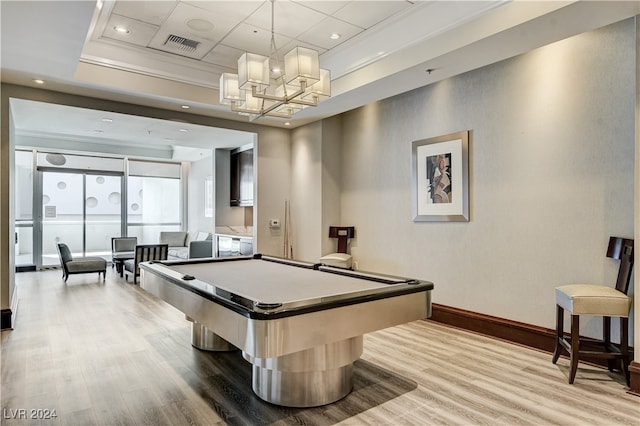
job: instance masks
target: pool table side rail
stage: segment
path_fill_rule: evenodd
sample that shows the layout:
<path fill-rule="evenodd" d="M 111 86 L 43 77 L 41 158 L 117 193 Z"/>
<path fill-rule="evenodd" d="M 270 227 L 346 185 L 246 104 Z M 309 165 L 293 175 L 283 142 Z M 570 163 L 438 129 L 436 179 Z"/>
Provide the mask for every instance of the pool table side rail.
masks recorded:
<path fill-rule="evenodd" d="M 258 253 L 248 256 L 234 256 L 218 258 L 205 258 L 169 260 L 156 261 L 154 262 L 169 265 L 184 265 L 221 262 L 244 261 L 254 259 L 260 259 L 276 263 L 280 263 L 292 266 L 295 266 L 307 269 L 318 269 L 322 264 L 282 258 L 273 256 L 268 256 Z"/>
<path fill-rule="evenodd" d="M 290 263 L 287 259 L 259 256 L 241 257 L 187 261 L 164 261 L 144 262 L 140 264 L 141 268 L 189 291 L 251 319 L 264 320 L 283 318 L 317 311 L 362 303 L 409 294 L 426 292 L 427 308 L 430 317 L 431 308 L 430 303 L 430 293 L 434 286 L 431 282 L 371 273 L 361 276 L 355 271 L 342 271 L 337 268 L 330 268 L 320 265 L 296 261 Z M 389 285 L 384 289 L 366 290 L 340 295 L 310 299 L 304 301 L 273 304 L 266 304 L 259 301 L 235 294 L 227 290 L 182 274 L 171 269 L 171 265 L 180 265 L 202 263 L 237 261 L 256 259 L 260 259 L 268 261 L 274 261 L 292 266 L 316 270 L 320 272 L 340 274 L 377 282 Z"/>

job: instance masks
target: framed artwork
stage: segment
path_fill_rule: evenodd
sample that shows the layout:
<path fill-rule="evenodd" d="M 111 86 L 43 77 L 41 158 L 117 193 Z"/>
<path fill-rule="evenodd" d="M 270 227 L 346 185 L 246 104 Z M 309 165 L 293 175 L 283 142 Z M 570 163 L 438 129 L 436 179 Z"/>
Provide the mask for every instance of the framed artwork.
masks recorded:
<path fill-rule="evenodd" d="M 412 192 L 413 222 L 427 221 L 469 221 L 468 154 L 470 131 L 464 131 L 451 134 L 412 142 L 412 172 L 413 179 Z"/>

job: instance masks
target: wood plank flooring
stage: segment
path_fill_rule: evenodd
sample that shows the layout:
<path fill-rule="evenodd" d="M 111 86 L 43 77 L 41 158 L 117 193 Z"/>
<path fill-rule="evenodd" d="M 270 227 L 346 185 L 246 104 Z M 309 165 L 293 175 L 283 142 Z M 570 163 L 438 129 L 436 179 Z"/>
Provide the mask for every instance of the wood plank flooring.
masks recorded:
<path fill-rule="evenodd" d="M 92 425 L 335 425 L 640 425 L 640 398 L 627 394 L 622 377 L 598 368 L 580 365 L 574 386 L 567 383 L 568 365 L 566 358 L 553 365 L 551 355 L 427 321 L 419 321 L 366 335 L 364 354 L 355 365 L 353 392 L 341 401 L 323 407 L 300 409 L 278 407 L 262 401 L 251 392 L 251 367 L 238 352 L 211 354 L 190 347 L 190 327 L 183 314 L 108 270 L 106 282 L 97 281 L 97 274 L 71 276 L 65 286 L 59 270 L 16 274 L 19 298 L 15 330 L 1 332 L 1 424 Z M 31 419 L 47 412 L 38 410 L 55 410 L 55 419 Z"/>

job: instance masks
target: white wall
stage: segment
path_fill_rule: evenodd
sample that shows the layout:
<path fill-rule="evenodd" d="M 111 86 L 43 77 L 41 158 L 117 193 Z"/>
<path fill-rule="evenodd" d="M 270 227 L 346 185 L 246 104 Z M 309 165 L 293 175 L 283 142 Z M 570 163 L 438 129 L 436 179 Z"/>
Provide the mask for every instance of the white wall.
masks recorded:
<path fill-rule="evenodd" d="M 551 328 L 555 318 L 554 286 L 576 282 L 615 283 L 617 263 L 604 257 L 609 235 L 634 237 L 634 191 L 635 25 L 632 19 L 592 32 L 586 33 L 487 67 L 345 113 L 342 119 L 342 222 L 355 225 L 358 234 L 350 250 L 362 269 L 426 279 L 436 283 L 433 302 Z M 470 148 L 470 223 L 414 223 L 411 219 L 411 141 L 470 129 L 473 133 Z M 601 320 L 595 318 L 584 325 L 584 334 L 598 336 Z"/>
<path fill-rule="evenodd" d="M 213 155 L 200 160 L 191 162 L 189 170 L 188 185 L 188 230 L 192 237 L 198 232 L 214 232 L 214 217 L 205 217 L 205 184 L 207 177 L 213 176 Z"/>

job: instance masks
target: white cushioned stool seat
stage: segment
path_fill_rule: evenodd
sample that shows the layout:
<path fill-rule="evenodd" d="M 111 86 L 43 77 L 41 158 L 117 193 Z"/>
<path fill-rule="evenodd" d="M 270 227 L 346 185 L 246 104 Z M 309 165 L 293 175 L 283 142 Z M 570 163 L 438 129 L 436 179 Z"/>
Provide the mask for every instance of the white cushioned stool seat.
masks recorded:
<path fill-rule="evenodd" d="M 555 289 L 556 295 L 556 304 L 572 314 L 579 315 L 603 315 L 617 317 L 628 317 L 631 305 L 631 298 L 625 294 L 613 288 L 599 285 L 581 284 L 571 284 L 558 287 Z"/>
<path fill-rule="evenodd" d="M 628 342 L 628 327 L 631 299 L 627 296 L 634 259 L 634 243 L 633 239 L 611 236 L 609 240 L 606 257 L 620 261 L 615 288 L 604 285 L 578 284 L 563 285 L 555 288 L 556 310 L 556 343 L 552 361 L 555 365 L 564 349 L 569 353 L 570 359 L 569 384 L 573 383 L 577 372 L 579 359 L 583 357 L 590 359 L 596 358 L 605 360 L 609 371 L 614 372 L 615 361 L 619 360 L 620 369 L 624 374 L 627 386 L 631 385 L 629 369 L 630 356 Z M 599 340 L 592 340 L 588 342 L 580 337 L 580 315 L 603 316 L 603 338 Z M 620 324 L 620 343 L 616 344 L 611 341 L 611 317 L 618 317 Z M 564 314 L 565 310 L 571 314 L 571 328 L 569 339 L 564 334 Z"/>

